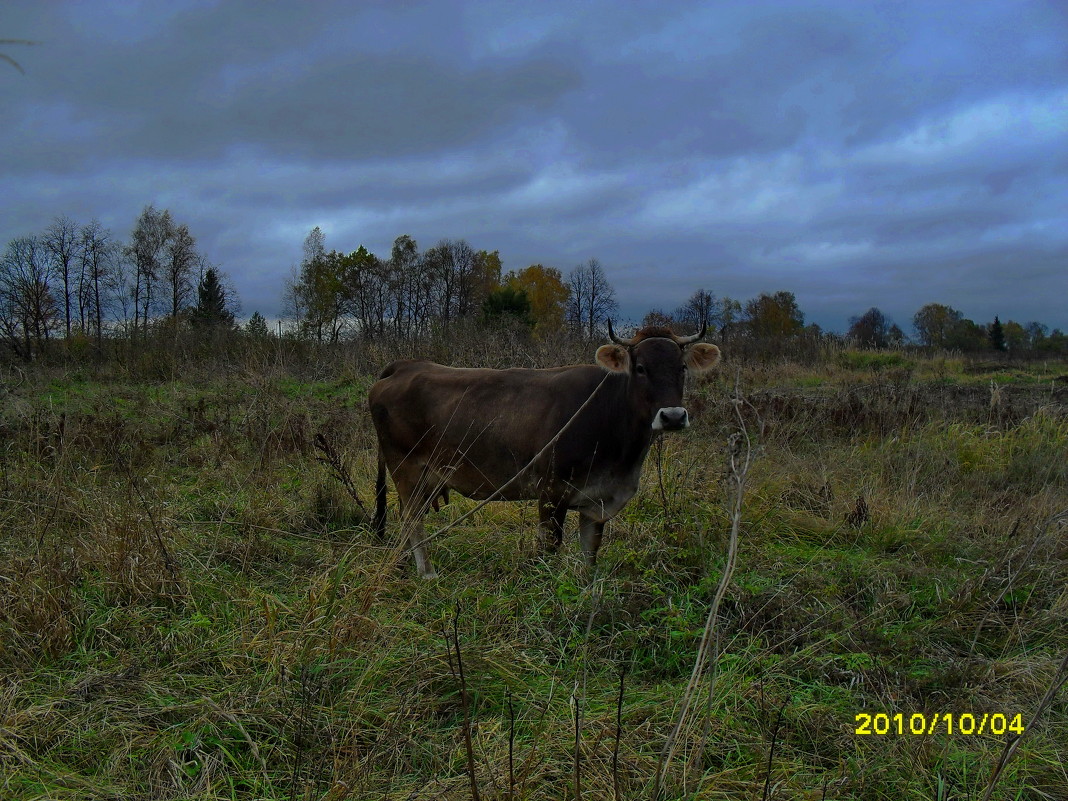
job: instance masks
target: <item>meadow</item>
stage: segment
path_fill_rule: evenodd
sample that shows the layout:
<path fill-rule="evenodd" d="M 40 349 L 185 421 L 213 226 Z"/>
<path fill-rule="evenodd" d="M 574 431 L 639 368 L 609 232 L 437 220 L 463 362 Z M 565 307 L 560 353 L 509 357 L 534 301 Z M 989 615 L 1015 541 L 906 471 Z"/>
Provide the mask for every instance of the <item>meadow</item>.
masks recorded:
<path fill-rule="evenodd" d="M 571 516 L 560 556 L 538 553 L 534 504 L 491 504 L 450 528 L 475 503 L 459 497 L 428 516 L 438 580 L 422 581 L 398 553 L 395 499 L 390 495 L 390 543 L 374 539 L 365 510 L 372 505 L 376 446 L 365 400 L 376 370 L 392 355 L 356 349 L 308 350 L 276 343 L 229 358 L 5 369 L 0 396 L 0 797 L 7 799 L 470 799 L 745 799 L 1068 799 L 1068 364 L 831 349 L 814 361 L 725 358 L 713 376 L 687 388 L 692 428 L 663 438 L 650 454 L 639 493 L 609 526 L 596 572 L 581 563 Z M 452 363 L 544 365 L 591 360 L 594 346 L 501 341 L 479 351 L 431 353 Z M 716 615 L 708 613 L 726 569 L 728 581 Z M 703 638 L 709 647 L 703 671 L 693 671 Z M 739 496 L 738 462 L 752 458 Z M 737 555 L 727 564 L 735 522 Z"/>

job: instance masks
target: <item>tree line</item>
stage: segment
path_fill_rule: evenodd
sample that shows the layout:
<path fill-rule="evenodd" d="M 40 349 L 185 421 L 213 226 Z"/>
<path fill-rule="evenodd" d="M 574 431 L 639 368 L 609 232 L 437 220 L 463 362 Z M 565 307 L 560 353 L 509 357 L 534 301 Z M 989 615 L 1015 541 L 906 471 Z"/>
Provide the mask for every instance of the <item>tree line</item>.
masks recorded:
<path fill-rule="evenodd" d="M 929 303 L 920 308 L 911 319 L 916 337 L 911 340 L 900 327 L 876 306 L 857 316 L 851 317 L 843 342 L 857 347 L 871 349 L 898 348 L 913 344 L 937 349 L 976 352 L 991 350 L 1012 353 L 1057 354 L 1068 355 L 1068 334 L 1035 321 L 1022 324 L 1011 320 L 1002 324 L 998 315 L 991 323 L 977 324 L 952 307 L 937 303 Z M 705 322 L 721 332 L 722 338 L 788 341 L 792 338 L 817 338 L 826 334 L 815 324 L 804 325 L 804 316 L 792 292 L 763 293 L 743 304 L 729 297 L 719 298 L 708 290 L 700 289 L 671 314 L 656 309 L 646 316 L 644 324 L 663 324 L 687 332 L 697 329 Z"/>
<path fill-rule="evenodd" d="M 350 253 L 327 249 L 323 232 L 316 226 L 304 239 L 302 259 L 284 289 L 282 301 L 288 336 L 325 344 L 347 340 L 394 343 L 434 336 L 448 336 L 455 327 L 511 325 L 540 338 L 564 331 L 575 337 L 601 338 L 606 320 L 618 314 L 616 295 L 605 268 L 594 258 L 572 268 L 566 275 L 558 268 L 537 264 L 503 273 L 499 251 L 478 250 L 463 239 L 443 239 L 423 251 L 407 233 L 396 238 L 388 256 L 379 257 L 362 245 Z M 0 260 L 0 338 L 9 356 L 30 361 L 54 340 L 94 343 L 99 352 L 106 337 L 142 341 L 155 334 L 176 337 L 186 329 L 235 330 L 239 299 L 225 275 L 206 258 L 186 224 L 149 204 L 141 213 L 125 241 L 95 220 L 80 226 L 68 217 L 57 217 L 42 233 L 11 239 Z M 862 348 L 892 348 L 910 344 L 966 351 L 1068 354 L 1068 336 L 1037 322 L 995 321 L 979 325 L 949 306 L 931 302 L 913 316 L 914 341 L 876 306 L 851 319 L 843 341 Z M 792 292 L 763 293 L 745 302 L 701 288 L 674 310 L 653 309 L 641 320 L 691 334 L 705 326 L 721 341 L 763 353 L 789 353 L 798 342 L 814 345 L 834 336 L 808 323 Z M 245 324 L 243 333 L 258 340 L 271 335 L 265 319 L 257 310 Z"/>
<path fill-rule="evenodd" d="M 988 324 L 978 324 L 967 318 L 959 311 L 947 305 L 932 303 L 924 306 L 914 315 L 913 322 L 919 344 L 936 348 L 969 351 L 993 350 L 1014 353 L 1028 352 L 1035 353 L 1068 354 L 1068 336 L 1058 328 L 1051 330 L 1043 323 L 1032 321 L 1022 324 L 1012 320 L 1002 323 L 998 315 Z"/>
<path fill-rule="evenodd" d="M 55 337 L 71 341 L 89 339 L 99 350 L 105 337 L 116 336 L 145 339 L 151 329 L 165 327 L 175 332 L 183 325 L 231 327 L 239 309 L 237 294 L 221 271 L 207 260 L 186 224 L 177 222 L 169 211 L 147 206 L 139 215 L 128 240 L 123 240 L 96 220 L 80 225 L 65 215 L 55 218 L 43 232 L 11 239 L 0 259 L 0 339 L 17 358 L 29 361 Z"/>
<path fill-rule="evenodd" d="M 507 318 L 530 328 L 536 335 L 565 329 L 576 335 L 596 339 L 618 307 L 614 290 L 603 267 L 595 258 L 573 268 L 565 277 L 559 269 L 536 264 L 503 275 L 498 251 L 476 250 L 464 240 L 443 239 L 423 252 L 408 234 L 395 239 L 389 258 L 379 258 L 362 246 L 349 254 L 325 249 L 323 232 L 316 226 L 306 238 L 300 271 L 287 288 L 285 307 L 302 334 L 321 342 L 353 337 L 369 341 L 390 337 L 409 338 L 446 330 L 463 319 L 485 323 Z M 680 332 L 693 333 L 705 325 L 722 339 L 785 343 L 798 338 L 814 341 L 826 335 L 817 324 L 807 324 L 793 292 L 764 293 L 744 302 L 700 288 L 671 313 L 655 308 L 644 317 L 642 325 L 667 325 Z M 917 345 L 974 352 L 991 349 L 1012 352 L 1068 352 L 1065 334 L 1036 322 L 976 324 L 949 306 L 934 303 L 923 306 L 912 319 Z M 875 306 L 850 319 L 845 341 L 862 348 L 898 348 L 913 343 L 902 329 Z"/>
<path fill-rule="evenodd" d="M 347 337 L 367 341 L 420 338 L 434 332 L 446 332 L 463 321 L 484 325 L 507 320 L 528 327 L 536 337 L 565 328 L 591 338 L 618 307 L 613 289 L 602 266 L 595 258 L 572 269 L 566 277 L 559 269 L 537 264 L 503 274 L 499 251 L 477 250 L 465 240 L 444 239 L 423 251 L 409 234 L 396 237 L 388 257 L 379 257 L 362 246 L 353 252 L 327 251 L 322 230 L 316 226 L 305 238 L 301 265 L 286 287 L 283 306 L 286 315 L 294 321 L 298 333 L 320 342 L 335 342 Z"/>

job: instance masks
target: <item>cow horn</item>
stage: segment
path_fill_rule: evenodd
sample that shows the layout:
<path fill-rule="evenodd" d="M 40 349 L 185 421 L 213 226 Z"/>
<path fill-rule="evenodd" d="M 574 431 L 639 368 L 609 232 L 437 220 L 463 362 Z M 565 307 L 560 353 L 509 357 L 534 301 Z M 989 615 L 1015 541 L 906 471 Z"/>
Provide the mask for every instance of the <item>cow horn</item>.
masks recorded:
<path fill-rule="evenodd" d="M 612 324 L 610 319 L 607 320 L 609 338 L 613 342 L 628 347 L 634 344 L 634 340 L 624 340 L 616 336 L 613 330 Z"/>
<path fill-rule="evenodd" d="M 684 346 L 699 341 L 704 337 L 707 327 L 707 322 L 703 322 L 701 331 L 697 334 L 689 336 L 681 337 L 676 336 L 675 339 L 680 346 Z"/>

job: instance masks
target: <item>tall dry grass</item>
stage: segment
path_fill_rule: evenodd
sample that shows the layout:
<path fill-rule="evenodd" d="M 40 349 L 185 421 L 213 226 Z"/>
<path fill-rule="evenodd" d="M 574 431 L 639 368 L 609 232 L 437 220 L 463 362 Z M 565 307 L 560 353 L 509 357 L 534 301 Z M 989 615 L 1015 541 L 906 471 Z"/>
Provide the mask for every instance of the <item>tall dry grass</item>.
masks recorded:
<path fill-rule="evenodd" d="M 693 429 L 665 439 L 650 457 L 640 493 L 611 525 L 598 574 L 590 576 L 574 546 L 547 560 L 535 543 L 536 509 L 524 504 L 490 504 L 431 544 L 442 578 L 427 585 L 397 563 L 398 545 L 377 543 L 351 493 L 372 492 L 375 447 L 364 396 L 379 367 L 399 353 L 278 345 L 268 352 L 150 366 L 78 365 L 6 378 L 0 431 L 0 796 L 6 798 L 471 798 L 471 774 L 482 798 L 548 799 L 646 797 L 696 658 L 712 600 L 724 572 L 733 522 L 729 437 L 737 428 L 733 367 L 689 389 Z M 862 365 L 837 357 L 812 363 L 742 361 L 743 423 L 758 436 L 737 530 L 737 563 L 716 616 L 715 683 L 704 682 L 663 795 L 667 798 L 979 798 L 1008 745 L 1005 736 L 857 737 L 852 732 L 856 712 L 1018 712 L 1035 722 L 1004 763 L 995 792 L 1034 799 L 1063 796 L 1068 723 L 1056 688 L 1067 643 L 1066 397 L 1042 372 L 994 380 L 953 365 Z M 455 363 L 540 364 L 590 360 L 592 348 L 505 336 L 495 341 L 438 343 L 434 356 Z M 442 529 L 476 505 L 455 497 L 429 520 Z M 352 482 L 347 487 L 315 444 L 320 434 Z"/>

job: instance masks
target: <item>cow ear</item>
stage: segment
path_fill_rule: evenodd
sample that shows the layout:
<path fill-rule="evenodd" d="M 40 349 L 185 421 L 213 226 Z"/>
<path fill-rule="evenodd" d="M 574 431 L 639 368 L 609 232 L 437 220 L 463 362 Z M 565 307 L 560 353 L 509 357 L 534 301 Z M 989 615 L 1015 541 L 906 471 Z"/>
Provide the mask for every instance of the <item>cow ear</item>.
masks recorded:
<path fill-rule="evenodd" d="M 630 356 L 628 350 L 623 346 L 616 344 L 607 344 L 599 347 L 596 353 L 596 361 L 602 368 L 611 373 L 627 373 L 630 368 Z"/>
<path fill-rule="evenodd" d="M 705 343 L 696 343 L 689 348 L 685 356 L 685 364 L 692 373 L 699 374 L 709 370 L 720 361 L 720 350 L 716 345 Z"/>

